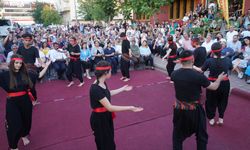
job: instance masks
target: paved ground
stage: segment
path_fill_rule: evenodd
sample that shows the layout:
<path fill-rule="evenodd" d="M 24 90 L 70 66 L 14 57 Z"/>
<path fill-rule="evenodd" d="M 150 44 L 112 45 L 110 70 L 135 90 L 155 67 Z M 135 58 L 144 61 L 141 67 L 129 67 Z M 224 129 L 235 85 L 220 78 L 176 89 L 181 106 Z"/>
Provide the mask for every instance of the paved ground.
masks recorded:
<path fill-rule="evenodd" d="M 236 88 L 243 90 L 243 91 L 250 92 L 250 84 L 247 84 L 245 80 L 246 79 L 241 79 L 237 78 L 237 77 L 235 73 L 233 73 L 228 77 L 230 78 L 231 88 L 231 89 Z M 158 57 L 154 57 L 154 63 L 157 68 L 163 71 L 167 74 L 166 67 L 167 61 L 163 61 Z M 181 66 L 177 65 L 176 68 L 176 69 Z"/>
<path fill-rule="evenodd" d="M 173 110 L 172 105 L 175 99 L 173 85 L 168 82 L 165 78 L 165 74 L 159 71 L 147 70 L 131 71 L 131 80 L 127 83 L 134 87 L 133 91 L 122 93 L 111 98 L 114 105 L 134 105 L 143 107 L 144 111 L 139 113 L 127 112 L 120 112 L 116 113 L 115 126 L 115 139 L 117 146 L 117 150 L 161 150 L 172 149 L 172 112 Z M 91 111 L 89 101 L 88 91 L 90 86 L 94 79 L 86 80 L 85 85 L 79 89 L 76 85 L 70 88 L 66 88 L 66 82 L 56 80 L 36 85 L 40 104 L 35 107 L 33 113 L 33 123 L 30 137 L 31 141 L 30 145 L 24 147 L 20 141 L 19 145 L 21 150 L 75 150 L 79 149 L 88 150 L 96 150 L 95 145 L 89 121 Z M 249 119 L 250 115 L 249 110 L 250 104 L 248 100 L 232 93 L 229 99 L 229 103 L 225 117 L 225 123 L 223 127 L 216 126 L 212 127 L 208 126 L 209 141 L 208 142 L 208 150 L 248 150 L 250 142 L 250 130 L 248 130 L 250 123 Z M 6 94 L 0 89 L 0 150 L 7 150 L 7 144 L 6 135 L 4 127 L 5 97 Z M 121 74 L 119 73 L 107 81 L 110 89 L 114 89 L 126 84 L 119 80 Z M 184 141 L 184 150 L 192 150 L 196 149 L 195 138 L 194 136 Z"/>

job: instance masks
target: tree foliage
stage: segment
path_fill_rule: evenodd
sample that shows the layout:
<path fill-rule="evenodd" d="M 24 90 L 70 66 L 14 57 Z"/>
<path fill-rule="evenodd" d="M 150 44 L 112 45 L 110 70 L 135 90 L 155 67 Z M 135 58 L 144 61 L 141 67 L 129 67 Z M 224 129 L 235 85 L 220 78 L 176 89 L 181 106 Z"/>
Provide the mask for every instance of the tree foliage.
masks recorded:
<path fill-rule="evenodd" d="M 36 4 L 36 8 L 33 13 L 33 17 L 36 23 L 41 23 L 45 25 L 46 26 L 53 24 L 60 24 L 62 23 L 62 19 L 61 19 L 62 17 L 60 15 L 51 5 L 44 3 L 37 2 Z"/>
<path fill-rule="evenodd" d="M 141 1 L 135 0 L 129 0 L 130 2 L 131 7 L 134 12 L 134 13 L 138 14 L 142 14 L 148 17 L 149 17 L 153 15 L 159 11 L 161 6 L 163 6 L 169 3 L 171 1 L 169 0 L 139 0 Z"/>
<path fill-rule="evenodd" d="M 46 3 L 36 2 L 36 5 L 35 3 L 36 7 L 32 15 L 34 19 L 35 22 L 40 24 L 41 23 L 43 22 L 41 18 L 43 8 L 45 4 Z"/>
<path fill-rule="evenodd" d="M 91 0 L 85 1 L 79 0 L 79 9 L 78 13 L 80 13 L 83 17 L 84 15 L 85 20 L 96 20 L 98 21 L 103 20 L 105 21 L 112 20 L 115 15 L 116 11 L 116 0 Z"/>
<path fill-rule="evenodd" d="M 53 24 L 61 24 L 62 20 L 61 21 L 61 17 L 57 11 L 53 9 L 49 6 L 47 6 L 47 5 L 43 7 L 41 18 L 42 20 L 44 25 L 47 26 Z"/>

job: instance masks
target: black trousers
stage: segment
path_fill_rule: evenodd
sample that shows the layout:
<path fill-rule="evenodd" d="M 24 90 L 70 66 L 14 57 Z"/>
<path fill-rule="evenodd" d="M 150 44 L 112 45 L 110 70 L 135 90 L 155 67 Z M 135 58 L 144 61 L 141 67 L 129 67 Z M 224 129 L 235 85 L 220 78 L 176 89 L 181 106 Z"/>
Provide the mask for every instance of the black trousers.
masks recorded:
<path fill-rule="evenodd" d="M 93 131 L 95 137 L 95 141 L 97 148 L 97 150 L 115 150 L 116 148 L 116 147 L 114 139 L 114 128 L 113 123 L 112 116 L 110 112 L 98 113 L 94 113 L 94 111 L 91 115 L 90 121 L 91 127 Z"/>
<path fill-rule="evenodd" d="M 121 72 L 123 77 L 130 78 L 129 69 L 130 65 L 130 61 L 126 61 L 125 59 L 121 57 L 121 62 L 120 60 L 121 65 L 120 66 Z"/>
<path fill-rule="evenodd" d="M 80 60 L 74 61 L 71 60 L 69 63 L 68 68 L 66 74 L 67 78 L 70 82 L 73 81 L 72 75 L 75 74 L 76 76 L 76 78 L 78 78 L 82 84 L 83 80 L 82 73 L 82 71 L 81 61 Z"/>
<path fill-rule="evenodd" d="M 150 66 L 153 67 L 153 57 L 152 59 L 151 55 L 147 56 L 143 56 L 143 60 L 144 60 L 146 66 Z"/>
<path fill-rule="evenodd" d="M 32 104 L 28 96 L 29 95 L 26 95 L 22 96 L 10 99 L 7 99 L 6 106 L 6 128 L 9 146 L 12 149 L 16 149 L 20 138 L 29 135 L 31 129 L 32 119 Z"/>
<path fill-rule="evenodd" d="M 195 133 L 196 137 L 197 145 L 197 150 L 206 150 L 207 146 L 208 139 L 208 135 L 206 129 L 206 121 L 205 112 L 201 105 L 198 105 L 195 110 L 186 110 L 174 109 L 173 123 L 174 125 L 172 140 L 173 140 L 173 150 L 182 150 L 183 148 L 183 141 L 190 136 Z"/>
<path fill-rule="evenodd" d="M 224 114 L 228 103 L 228 99 L 230 90 L 230 84 L 229 80 L 227 81 L 222 81 L 220 84 L 219 88 L 215 91 L 209 90 L 207 88 L 206 93 L 206 101 L 205 105 L 207 117 L 208 119 L 212 119 L 214 118 L 216 113 L 216 109 L 218 108 L 219 117 L 222 118 L 224 117 Z"/>
<path fill-rule="evenodd" d="M 176 63 L 173 62 L 177 59 L 173 58 L 168 58 L 168 62 L 166 66 L 167 71 L 169 76 L 171 76 L 171 75 L 174 70 Z"/>

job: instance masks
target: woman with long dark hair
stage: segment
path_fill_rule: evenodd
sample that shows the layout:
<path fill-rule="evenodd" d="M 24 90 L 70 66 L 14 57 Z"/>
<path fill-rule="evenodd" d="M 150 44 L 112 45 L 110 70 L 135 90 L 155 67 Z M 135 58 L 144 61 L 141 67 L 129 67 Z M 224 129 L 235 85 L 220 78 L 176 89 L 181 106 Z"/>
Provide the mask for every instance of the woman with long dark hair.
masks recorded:
<path fill-rule="evenodd" d="M 207 89 L 206 94 L 206 113 L 207 117 L 210 121 L 209 122 L 210 126 L 215 124 L 215 120 L 214 120 L 216 113 L 216 109 L 218 109 L 219 117 L 218 121 L 217 122 L 218 126 L 223 124 L 224 113 L 226 109 L 228 103 L 228 99 L 230 90 L 230 82 L 228 76 L 226 76 L 221 83 L 218 89 L 214 91 Z M 208 79 L 212 82 L 214 82 L 223 71 L 227 75 L 228 71 L 233 69 L 233 66 L 231 60 L 227 57 L 222 58 L 221 56 L 222 46 L 218 41 L 211 46 L 212 51 L 212 57 L 206 60 L 204 64 L 201 69 L 204 73 L 206 70 L 210 70 L 209 71 Z"/>
<path fill-rule="evenodd" d="M 31 143 L 27 137 L 30 132 L 32 120 L 32 103 L 35 99 L 32 94 L 31 91 L 33 87 L 32 79 L 30 78 L 30 74 L 27 70 L 23 61 L 22 56 L 16 54 L 12 56 L 9 66 L 9 70 L 4 72 L 0 73 L 0 86 L 8 93 L 6 105 L 6 127 L 9 146 L 11 150 L 17 150 L 18 141 L 19 141 L 20 137 L 25 145 Z M 47 69 L 49 64 L 46 64 L 46 67 L 40 72 L 39 77 L 43 76 Z"/>
<path fill-rule="evenodd" d="M 132 87 L 127 85 L 115 90 L 109 90 L 105 81 L 111 77 L 111 65 L 109 62 L 105 61 L 101 61 L 96 65 L 95 72 L 96 80 L 92 85 L 90 89 L 90 98 L 91 108 L 93 109 L 90 120 L 92 130 L 94 131 L 95 140 L 97 147 L 98 150 L 115 150 L 116 148 L 115 142 L 114 139 L 114 128 L 113 124 L 114 112 L 123 111 L 128 111 L 139 112 L 143 110 L 144 109 L 140 107 L 130 106 L 120 106 L 112 105 L 111 102 L 111 96 L 115 95 L 124 91 L 128 91 L 132 90 Z"/>

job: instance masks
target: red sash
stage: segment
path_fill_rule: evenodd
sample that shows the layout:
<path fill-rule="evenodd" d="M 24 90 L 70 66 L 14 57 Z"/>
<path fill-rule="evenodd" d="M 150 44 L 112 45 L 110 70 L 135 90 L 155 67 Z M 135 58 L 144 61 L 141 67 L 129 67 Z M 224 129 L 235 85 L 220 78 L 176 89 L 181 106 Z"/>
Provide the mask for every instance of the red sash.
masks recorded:
<path fill-rule="evenodd" d="M 26 91 L 14 92 L 8 93 L 8 97 L 17 97 L 22 96 L 28 94 L 29 97 L 31 101 L 35 101 L 35 99 L 31 92 L 30 93 L 30 89 L 27 90 L 29 91 Z"/>
<path fill-rule="evenodd" d="M 93 109 L 93 112 L 100 113 L 109 111 L 104 107 L 101 107 Z M 112 118 L 113 120 L 116 116 L 114 112 L 110 112 L 112 113 Z"/>
<path fill-rule="evenodd" d="M 75 61 L 76 61 L 80 58 L 78 57 L 76 57 L 70 56 L 70 60 Z"/>
<path fill-rule="evenodd" d="M 215 81 L 219 78 L 209 77 L 208 77 L 208 80 L 213 81 Z M 228 79 L 230 78 L 226 77 L 222 79 L 224 80 L 222 81 L 225 81 L 230 80 Z"/>
<path fill-rule="evenodd" d="M 190 103 L 182 101 L 176 100 L 173 106 L 174 106 L 175 109 L 186 110 L 195 110 L 198 105 L 199 104 L 200 104 L 199 100 L 197 101 L 192 102 Z"/>
<path fill-rule="evenodd" d="M 176 55 L 172 55 L 168 56 L 168 58 L 176 58 L 178 56 Z"/>

